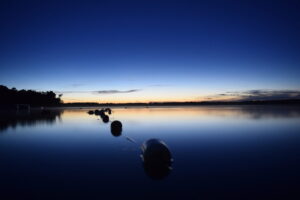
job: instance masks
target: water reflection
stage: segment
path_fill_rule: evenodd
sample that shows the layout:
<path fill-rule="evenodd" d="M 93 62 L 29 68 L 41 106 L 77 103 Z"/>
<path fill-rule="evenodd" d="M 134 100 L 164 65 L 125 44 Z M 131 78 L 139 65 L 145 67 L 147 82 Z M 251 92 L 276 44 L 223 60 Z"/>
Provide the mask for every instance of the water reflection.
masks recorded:
<path fill-rule="evenodd" d="M 221 119 L 236 117 L 240 118 L 251 119 L 281 118 L 300 118 L 300 106 L 260 106 L 246 105 L 244 106 L 203 106 L 169 107 L 164 107 L 142 108 L 133 107 L 125 109 L 120 108 L 114 109 L 115 113 L 120 117 L 118 118 L 134 119 L 138 116 L 140 118 L 154 122 L 155 121 L 175 121 L 180 120 L 182 121 L 191 119 L 192 120 L 202 118 L 206 119 L 211 118 L 223 118 Z"/>
<path fill-rule="evenodd" d="M 114 108 L 112 114 L 106 113 L 111 121 L 118 120 L 122 124 L 122 128 L 115 132 L 112 127 L 113 123 L 99 123 L 100 116 L 88 115 L 88 109 L 66 109 L 55 116 L 54 111 L 35 114 L 2 115 L 0 119 L 2 127 L 6 127 L 0 138 L 0 156 L 1 160 L 0 171 L 2 195 L 3 199 L 31 199 L 35 194 L 39 200 L 48 197 L 54 199 L 59 199 L 63 196 L 69 199 L 76 199 L 79 195 L 83 199 L 119 199 L 124 198 L 139 199 L 147 194 L 151 198 L 168 197 L 176 199 L 207 199 L 212 196 L 216 199 L 225 199 L 235 196 L 242 200 L 246 195 L 250 199 L 270 198 L 279 196 L 284 198 L 292 192 L 298 195 L 300 171 L 300 164 L 299 160 L 300 150 L 300 108 L 293 106 L 288 107 L 276 106 L 212 106 L 188 107 L 158 107 L 142 108 L 138 107 Z M 118 188 L 118 192 L 111 192 L 111 188 L 115 188 L 116 183 L 123 186 Z M 142 163 L 140 157 L 140 148 L 142 141 L 146 141 L 142 146 Z M 148 139 L 159 138 L 172 148 L 168 148 L 162 141 Z M 30 127 L 23 127 L 22 122 L 26 124 L 30 122 Z M 19 127 L 15 130 L 8 128 L 14 125 Z M 18 198 L 11 198 L 11 195 L 19 195 Z M 172 156 L 176 159 L 176 163 L 172 163 Z M 57 121 L 61 116 L 61 123 Z M 51 123 L 46 127 L 44 123 Z M 151 181 L 153 179 L 161 181 Z"/>
<path fill-rule="evenodd" d="M 1 112 L 0 115 L 0 132 L 5 130 L 11 127 L 11 128 L 15 128 L 18 126 L 23 126 L 21 127 L 28 126 L 35 126 L 38 124 L 42 123 L 53 124 L 55 123 L 57 118 L 60 119 L 61 115 L 63 112 L 63 110 L 33 110 L 29 112 Z"/>
<path fill-rule="evenodd" d="M 247 117 L 254 119 L 269 118 L 295 118 L 300 117 L 300 107 L 298 106 L 275 106 L 269 105 L 271 106 L 242 106 L 238 107 L 240 110 L 240 114 Z"/>

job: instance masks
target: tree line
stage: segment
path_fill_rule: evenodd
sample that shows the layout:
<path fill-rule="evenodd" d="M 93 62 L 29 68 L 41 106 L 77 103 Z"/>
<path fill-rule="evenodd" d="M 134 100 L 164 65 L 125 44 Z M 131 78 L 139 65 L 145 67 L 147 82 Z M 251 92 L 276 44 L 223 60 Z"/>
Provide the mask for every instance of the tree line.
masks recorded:
<path fill-rule="evenodd" d="M 58 105 L 62 103 L 63 103 L 61 99 L 61 95 L 57 95 L 52 91 L 40 92 L 32 90 L 27 90 L 21 89 L 23 90 L 18 90 L 14 88 L 9 89 L 9 88 L 3 85 L 0 85 L 0 104 L 4 105 L 23 104 L 28 104 L 32 106 L 51 106 Z"/>

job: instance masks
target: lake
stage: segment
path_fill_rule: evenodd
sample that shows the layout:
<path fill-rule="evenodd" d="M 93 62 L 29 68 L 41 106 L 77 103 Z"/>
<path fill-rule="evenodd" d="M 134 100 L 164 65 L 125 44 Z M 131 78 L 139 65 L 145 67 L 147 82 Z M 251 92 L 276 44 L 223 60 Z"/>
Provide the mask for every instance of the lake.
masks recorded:
<path fill-rule="evenodd" d="M 292 106 L 250 106 L 149 107 L 143 107 L 113 108 L 108 123 L 104 123 L 100 116 L 87 114 L 88 109 L 72 108 L 25 112 L 1 115 L 0 126 L 0 195 L 1 199 L 161 199 L 300 199 L 300 108 Z M 171 153 L 172 160 L 167 167 L 157 169 L 151 165 L 147 165 L 142 154 L 141 146 L 144 142 L 154 138 L 161 140 Z M 118 134 L 111 133 L 111 123 L 114 119 L 122 122 L 122 132 Z"/>

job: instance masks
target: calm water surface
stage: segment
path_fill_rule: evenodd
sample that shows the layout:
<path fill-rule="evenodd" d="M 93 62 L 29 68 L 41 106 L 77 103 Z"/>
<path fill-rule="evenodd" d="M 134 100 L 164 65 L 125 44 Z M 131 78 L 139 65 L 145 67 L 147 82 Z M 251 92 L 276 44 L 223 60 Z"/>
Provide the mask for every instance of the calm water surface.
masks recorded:
<path fill-rule="evenodd" d="M 1 199 L 139 199 L 258 199 L 300 199 L 300 107 L 258 106 L 204 106 L 202 107 L 168 107 L 146 108 L 113 108 L 113 112 L 110 116 L 110 122 L 104 123 L 99 116 L 87 114 L 88 109 L 63 109 L 42 113 L 38 112 L 1 115 L 0 126 L 0 195 Z M 172 169 L 159 180 L 145 169 L 141 157 L 141 143 L 153 138 L 158 138 L 166 143 L 173 156 Z M 121 136 L 115 136 L 111 133 L 110 124 L 113 120 L 120 120 L 124 126 Z"/>

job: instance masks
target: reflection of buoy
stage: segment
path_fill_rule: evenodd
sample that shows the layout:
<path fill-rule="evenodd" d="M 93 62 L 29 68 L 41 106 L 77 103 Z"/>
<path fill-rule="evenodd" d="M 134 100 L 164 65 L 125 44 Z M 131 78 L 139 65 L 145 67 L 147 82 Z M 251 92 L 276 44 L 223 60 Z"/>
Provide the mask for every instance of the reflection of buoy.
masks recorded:
<path fill-rule="evenodd" d="M 142 158 L 146 174 L 153 179 L 159 180 L 165 178 L 170 172 L 172 168 L 171 167 L 173 161 L 171 153 L 169 149 L 166 144 L 162 141 L 157 139 L 151 139 L 142 144 L 141 150 L 142 148 Z"/>
<path fill-rule="evenodd" d="M 122 131 L 122 123 L 120 121 L 116 120 L 117 121 L 113 121 L 111 124 L 111 132 L 113 136 L 117 136 L 116 137 L 121 135 Z"/>
<path fill-rule="evenodd" d="M 103 117 L 101 114 L 102 121 L 105 123 L 109 122 L 109 116 L 108 116 L 104 114 Z"/>

